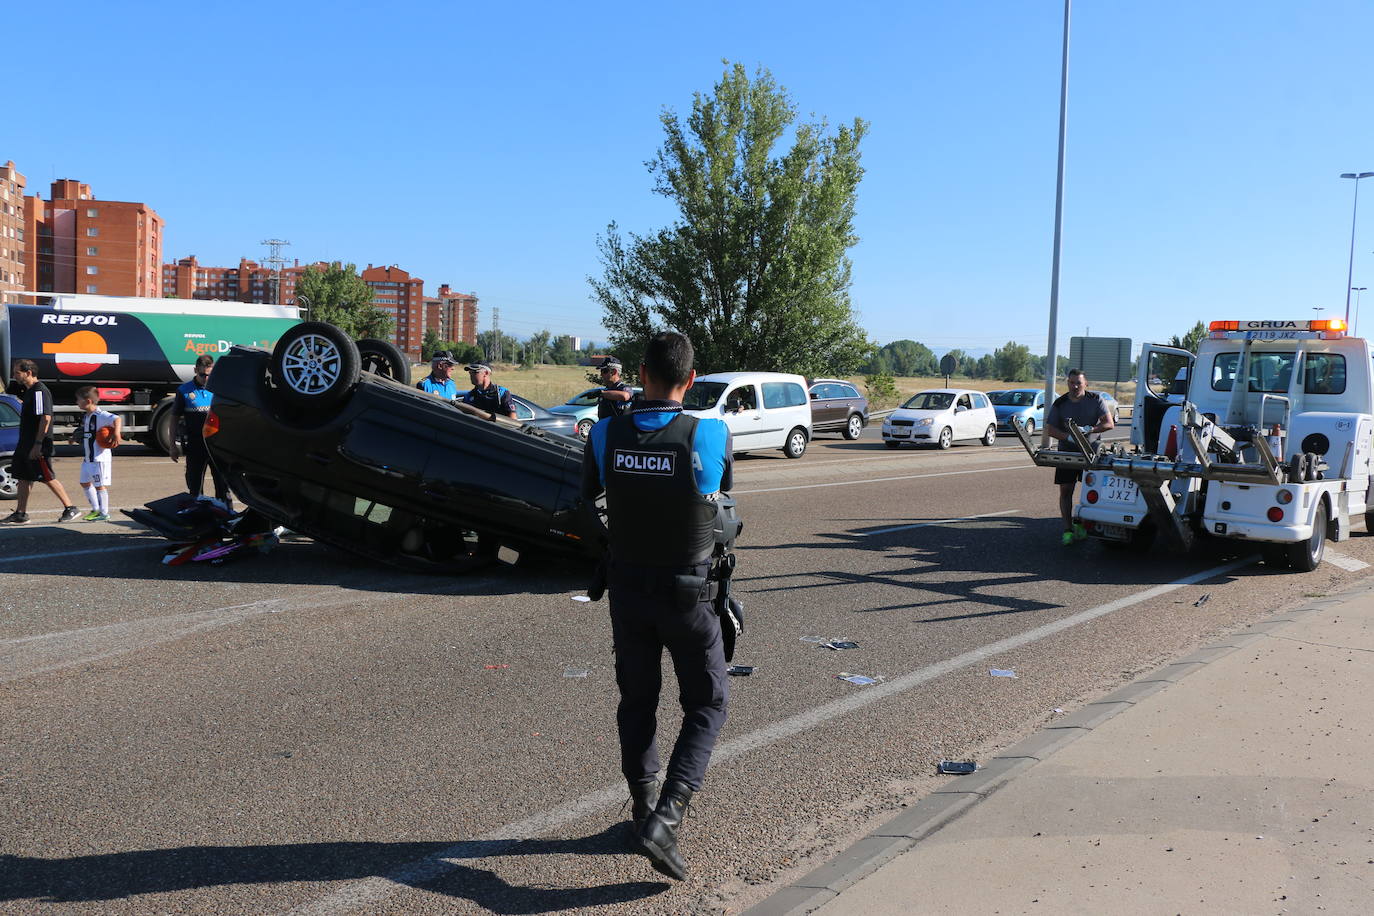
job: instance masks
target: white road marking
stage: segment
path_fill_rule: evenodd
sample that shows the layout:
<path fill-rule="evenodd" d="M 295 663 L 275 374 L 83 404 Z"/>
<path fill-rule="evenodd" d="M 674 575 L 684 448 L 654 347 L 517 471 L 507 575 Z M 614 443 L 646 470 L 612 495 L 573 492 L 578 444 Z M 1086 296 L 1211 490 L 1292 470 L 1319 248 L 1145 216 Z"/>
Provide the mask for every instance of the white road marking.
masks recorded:
<path fill-rule="evenodd" d="M 1328 548 L 1324 552 L 1323 560 L 1345 570 L 1353 572 L 1368 568 L 1371 564 L 1332 550 Z"/>
<path fill-rule="evenodd" d="M 835 719 L 852 715 L 862 708 L 954 672 L 1120 610 L 1252 564 L 1259 558 L 1251 555 L 1060 619 L 844 696 L 761 729 L 719 744 L 711 758 L 711 767 L 780 742 Z M 499 828 L 471 841 L 458 843 L 423 858 L 397 867 L 386 875 L 356 880 L 321 898 L 288 911 L 289 916 L 328 916 L 360 909 L 378 909 L 380 901 L 403 888 L 426 884 L 460 867 L 463 860 L 497 856 L 526 839 L 538 836 L 624 801 L 625 787 L 619 783 L 592 792 L 562 807 L 551 809 Z"/>
<path fill-rule="evenodd" d="M 895 532 L 966 521 L 1012 514 L 1022 510 L 1016 509 L 1000 511 L 965 517 L 942 519 L 887 528 L 864 532 L 862 536 L 871 536 Z"/>
<path fill-rule="evenodd" d="M 6 556 L 0 557 L 0 564 L 6 564 L 36 560 L 74 556 L 91 556 L 99 554 L 121 552 L 138 549 L 148 549 L 156 543 L 150 540 L 137 544 L 87 548 L 60 552 L 48 552 L 19 556 Z"/>
<path fill-rule="evenodd" d="M 998 467 L 900 476 L 804 485 L 800 485 L 744 490 L 730 490 L 731 496 L 794 490 L 867 484 L 918 479 L 1014 470 L 1043 470 L 1032 463 L 1022 465 Z"/>

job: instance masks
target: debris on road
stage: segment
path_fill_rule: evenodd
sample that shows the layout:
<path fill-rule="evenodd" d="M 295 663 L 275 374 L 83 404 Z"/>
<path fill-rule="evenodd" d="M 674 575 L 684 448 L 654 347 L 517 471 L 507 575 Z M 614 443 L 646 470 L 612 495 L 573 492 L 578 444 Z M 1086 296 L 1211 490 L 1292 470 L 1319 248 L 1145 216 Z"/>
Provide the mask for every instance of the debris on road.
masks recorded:
<path fill-rule="evenodd" d="M 990 676 L 995 677 L 1017 678 L 1017 675 L 1013 669 L 998 669 L 994 668 L 989 670 Z"/>
<path fill-rule="evenodd" d="M 589 602 L 593 599 L 586 595 L 574 595 L 570 597 L 573 601 L 582 602 Z"/>
<path fill-rule="evenodd" d="M 974 761 L 970 759 L 957 761 L 949 760 L 942 760 L 937 765 L 937 772 L 942 774 L 963 775 L 975 772 L 978 768 L 978 764 Z"/>
<path fill-rule="evenodd" d="M 856 649 L 860 647 L 857 642 L 846 640 L 831 640 L 822 644 L 822 647 L 833 650 L 839 650 Z"/>
<path fill-rule="evenodd" d="M 591 669 L 573 667 L 569 666 L 564 668 L 563 677 L 568 678 L 587 678 Z"/>
<path fill-rule="evenodd" d="M 727 674 L 731 676 L 751 676 L 754 671 L 756 666 L 735 665 L 730 665 L 727 669 Z"/>
<path fill-rule="evenodd" d="M 863 686 L 878 683 L 881 678 L 870 677 L 862 675 L 843 672 L 836 675 L 836 678 L 854 684 Z"/>
<path fill-rule="evenodd" d="M 511 666 L 508 664 L 488 664 L 484 666 L 486 670 L 508 669 Z"/>
<path fill-rule="evenodd" d="M 1194 602 L 1194 607 L 1199 607 L 1203 605 L 1209 601 L 1210 597 L 1210 593 L 1206 593 L 1201 596 L 1198 600 Z"/>

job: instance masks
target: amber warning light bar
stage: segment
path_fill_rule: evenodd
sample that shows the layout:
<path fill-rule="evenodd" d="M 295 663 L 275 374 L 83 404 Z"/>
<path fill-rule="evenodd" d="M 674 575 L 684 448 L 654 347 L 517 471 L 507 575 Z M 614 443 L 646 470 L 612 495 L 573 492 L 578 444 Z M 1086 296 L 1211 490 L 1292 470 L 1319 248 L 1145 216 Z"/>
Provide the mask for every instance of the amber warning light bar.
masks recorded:
<path fill-rule="evenodd" d="M 1221 320 L 1211 322 L 1209 328 L 1211 332 L 1258 331 L 1320 331 L 1325 332 L 1346 331 L 1346 322 L 1342 319 L 1322 319 L 1318 320 L 1298 320 L 1292 321 L 1270 320 Z"/>

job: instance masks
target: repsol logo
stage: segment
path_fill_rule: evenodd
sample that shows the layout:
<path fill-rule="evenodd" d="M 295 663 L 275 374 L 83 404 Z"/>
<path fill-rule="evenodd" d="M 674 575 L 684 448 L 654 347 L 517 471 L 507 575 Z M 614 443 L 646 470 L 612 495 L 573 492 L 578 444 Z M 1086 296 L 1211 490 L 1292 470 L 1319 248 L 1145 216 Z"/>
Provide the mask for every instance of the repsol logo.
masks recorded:
<path fill-rule="evenodd" d="M 41 323 L 56 325 L 94 325 L 117 326 L 117 316 L 113 315 L 85 314 L 74 314 L 62 313 L 60 314 L 44 314 L 41 318 Z"/>
<path fill-rule="evenodd" d="M 231 342 L 223 340 L 206 342 L 188 339 L 183 350 L 187 352 L 193 352 L 200 356 L 209 353 L 227 353 L 232 346 Z"/>
<path fill-rule="evenodd" d="M 620 472 L 666 476 L 673 476 L 675 469 L 675 454 L 671 452 L 647 452 L 616 449 L 613 456 L 613 469 Z"/>

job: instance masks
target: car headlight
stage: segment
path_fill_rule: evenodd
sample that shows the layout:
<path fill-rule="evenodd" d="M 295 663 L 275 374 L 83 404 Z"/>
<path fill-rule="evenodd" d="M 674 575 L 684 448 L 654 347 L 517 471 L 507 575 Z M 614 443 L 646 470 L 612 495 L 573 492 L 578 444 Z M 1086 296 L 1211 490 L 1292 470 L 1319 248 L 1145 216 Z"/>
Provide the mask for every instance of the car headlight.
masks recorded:
<path fill-rule="evenodd" d="M 914 424 L 916 428 L 923 428 L 930 427 L 933 421 L 932 418 L 928 417 L 917 419 Z"/>

